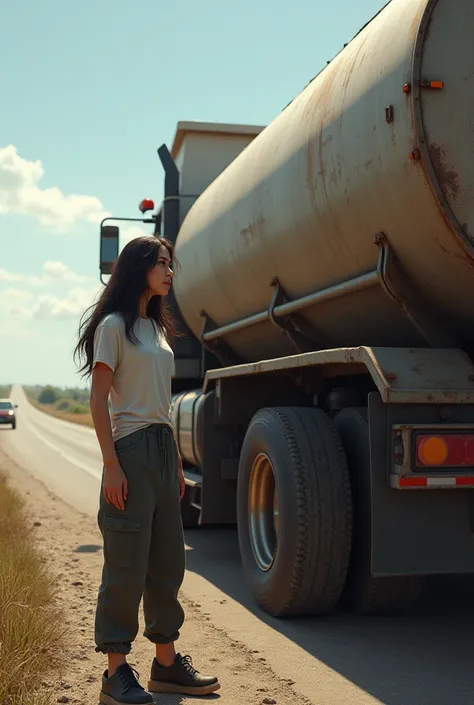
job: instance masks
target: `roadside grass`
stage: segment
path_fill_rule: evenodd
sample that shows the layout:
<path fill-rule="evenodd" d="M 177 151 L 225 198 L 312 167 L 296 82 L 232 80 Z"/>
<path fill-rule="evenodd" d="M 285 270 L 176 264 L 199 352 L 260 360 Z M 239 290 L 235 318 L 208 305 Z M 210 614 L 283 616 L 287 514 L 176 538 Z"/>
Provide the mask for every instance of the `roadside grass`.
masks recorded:
<path fill-rule="evenodd" d="M 92 415 L 91 416 L 89 401 L 89 390 L 85 388 L 68 388 L 64 389 L 50 385 L 42 386 L 25 386 L 24 390 L 31 404 L 40 410 L 56 418 L 79 424 L 84 426 L 93 427 Z"/>
<path fill-rule="evenodd" d="M 60 676 L 64 662 L 65 645 L 64 618 L 55 601 L 56 584 L 41 553 L 36 544 L 30 519 L 21 497 L 9 484 L 6 475 L 0 470 L 0 705 L 50 705 L 54 694 L 45 690 L 43 683 Z"/>
<path fill-rule="evenodd" d="M 11 389 L 11 385 L 0 385 L 0 398 L 8 398 L 10 397 Z"/>
<path fill-rule="evenodd" d="M 93 427 L 93 422 L 90 410 L 85 407 L 77 409 L 82 405 L 77 405 L 73 402 L 71 402 L 71 406 L 64 408 L 58 408 L 63 402 L 69 400 L 61 400 L 61 402 L 54 404 L 47 404 L 41 403 L 36 399 L 29 397 L 30 403 L 39 410 L 57 418 L 89 427 Z"/>

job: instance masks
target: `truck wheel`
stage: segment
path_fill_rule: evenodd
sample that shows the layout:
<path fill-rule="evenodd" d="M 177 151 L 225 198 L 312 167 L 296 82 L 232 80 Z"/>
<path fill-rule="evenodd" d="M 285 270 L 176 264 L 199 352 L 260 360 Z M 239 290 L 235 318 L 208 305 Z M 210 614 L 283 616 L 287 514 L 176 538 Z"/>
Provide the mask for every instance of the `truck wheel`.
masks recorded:
<path fill-rule="evenodd" d="M 258 604 L 269 614 L 279 617 L 303 614 L 323 614 L 332 611 L 340 598 L 346 579 L 351 545 L 352 513 L 349 476 L 343 447 L 332 421 L 322 410 L 310 408 L 283 407 L 262 409 L 256 413 L 249 426 L 242 447 L 238 476 L 237 499 L 238 534 L 243 569 Z"/>
<path fill-rule="evenodd" d="M 369 432 L 367 410 L 363 408 L 346 408 L 335 417 L 335 423 L 343 442 L 350 471 L 354 509 L 353 545 L 348 578 L 342 601 L 355 612 L 360 614 L 385 613 L 406 609 L 418 599 L 424 584 L 424 578 L 419 576 L 403 576 L 376 578 L 371 575 L 370 561 L 371 557 L 370 493 L 370 480 L 368 471 L 370 463 Z"/>
<path fill-rule="evenodd" d="M 16 421 L 11 424 L 11 429 L 14 430 L 16 429 Z"/>
<path fill-rule="evenodd" d="M 181 503 L 181 513 L 183 528 L 187 529 L 199 527 L 199 510 L 191 504 L 193 494 L 192 489 L 187 484 Z"/>

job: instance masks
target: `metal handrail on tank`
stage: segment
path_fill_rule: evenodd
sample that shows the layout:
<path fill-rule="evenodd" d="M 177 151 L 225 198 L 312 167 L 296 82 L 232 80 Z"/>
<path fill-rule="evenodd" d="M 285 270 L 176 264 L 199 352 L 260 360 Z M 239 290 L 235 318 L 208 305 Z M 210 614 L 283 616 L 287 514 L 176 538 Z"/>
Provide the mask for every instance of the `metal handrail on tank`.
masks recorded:
<path fill-rule="evenodd" d="M 430 347 L 457 347 L 459 343 L 446 321 L 442 321 L 439 315 L 434 319 L 408 280 L 389 243 L 385 233 L 381 232 L 374 235 L 373 242 L 378 247 L 379 253 L 376 269 L 367 273 L 293 300 L 277 304 L 275 295 L 268 309 L 223 326 L 210 328 L 211 320 L 205 311 L 201 311 L 201 315 L 205 320 L 200 337 L 203 344 L 208 345 L 233 333 L 268 321 L 276 323 L 275 319 L 288 317 L 312 306 L 323 303 L 377 286 L 381 286 L 383 290 L 399 307 L 405 316 L 418 331 Z M 275 277 L 270 284 L 279 286 L 279 279 Z"/>
<path fill-rule="evenodd" d="M 279 305 L 248 317 L 212 330 L 203 333 L 200 338 L 207 343 L 243 329 L 269 321 L 272 315 L 277 318 L 292 315 L 313 305 L 322 303 L 350 293 L 358 292 L 376 285 L 379 281 L 379 271 L 375 270 L 368 273 L 291 301 Z M 203 316 L 207 315 L 202 311 Z"/>

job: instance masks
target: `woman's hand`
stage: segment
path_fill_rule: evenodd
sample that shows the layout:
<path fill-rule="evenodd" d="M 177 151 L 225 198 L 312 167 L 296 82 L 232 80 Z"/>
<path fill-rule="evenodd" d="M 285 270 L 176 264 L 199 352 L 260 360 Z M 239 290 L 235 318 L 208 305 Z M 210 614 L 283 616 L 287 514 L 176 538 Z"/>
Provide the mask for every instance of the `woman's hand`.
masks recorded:
<path fill-rule="evenodd" d="M 126 477 L 119 463 L 118 459 L 104 465 L 104 479 L 103 492 L 105 500 L 110 504 L 113 504 L 118 510 L 125 510 L 125 503 L 128 493 L 128 485 Z"/>

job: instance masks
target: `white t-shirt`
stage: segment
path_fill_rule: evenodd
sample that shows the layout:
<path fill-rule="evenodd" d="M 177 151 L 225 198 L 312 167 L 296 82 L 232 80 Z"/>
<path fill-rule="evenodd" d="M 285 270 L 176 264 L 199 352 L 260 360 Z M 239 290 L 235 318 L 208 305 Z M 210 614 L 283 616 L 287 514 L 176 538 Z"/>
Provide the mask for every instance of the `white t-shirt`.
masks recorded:
<path fill-rule="evenodd" d="M 98 362 L 106 363 L 114 372 L 110 394 L 112 417 L 112 432 L 114 441 L 153 423 L 163 423 L 171 425 L 170 411 L 171 401 L 171 382 L 175 355 L 155 322 L 148 318 L 138 318 L 133 330 L 140 343 L 133 345 L 125 335 L 125 324 L 121 315 L 113 313 L 105 316 L 97 328 L 94 338 L 94 347 L 93 366 Z"/>

